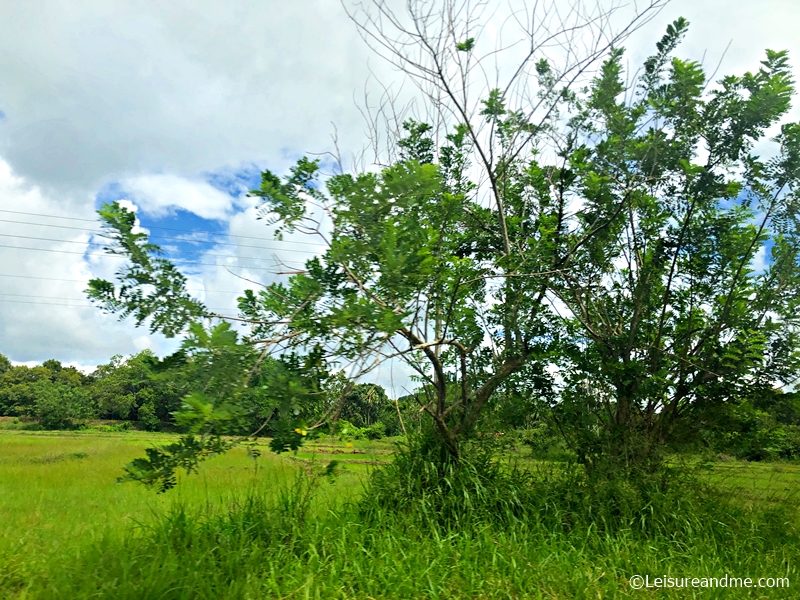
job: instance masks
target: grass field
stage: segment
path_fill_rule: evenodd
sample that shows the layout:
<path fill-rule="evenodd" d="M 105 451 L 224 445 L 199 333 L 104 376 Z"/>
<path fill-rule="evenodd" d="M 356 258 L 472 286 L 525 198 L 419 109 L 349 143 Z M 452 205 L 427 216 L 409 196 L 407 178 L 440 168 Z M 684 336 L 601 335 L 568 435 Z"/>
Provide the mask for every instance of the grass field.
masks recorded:
<path fill-rule="evenodd" d="M 25 563 L 36 562 L 67 547 L 98 540 L 110 529 L 129 527 L 164 514 L 177 506 L 222 506 L 232 498 L 247 494 L 270 494 L 288 483 L 298 468 L 294 455 L 275 456 L 266 447 L 256 464 L 241 448 L 207 462 L 196 475 L 181 478 L 181 483 L 171 493 L 159 495 L 136 484 L 116 484 L 116 478 L 123 474 L 122 465 L 143 454 L 143 448 L 169 441 L 172 436 L 140 432 L 100 433 L 80 432 L 0 432 L 0 528 L 0 557 L 25 556 Z M 309 460 L 316 456 L 321 460 L 336 458 L 345 464 L 341 475 L 333 485 L 322 488 L 321 501 L 346 500 L 359 493 L 367 461 L 378 457 L 364 452 L 376 450 L 385 458 L 391 448 L 387 443 L 357 443 L 351 449 L 340 443 L 320 445 L 320 452 L 297 455 Z M 322 453 L 332 450 L 337 454 Z"/>
<path fill-rule="evenodd" d="M 296 455 L 275 456 L 266 450 L 256 464 L 241 450 L 211 460 L 167 494 L 158 495 L 138 485 L 114 483 L 126 461 L 142 455 L 144 447 L 169 440 L 170 436 L 137 432 L 118 433 L 2 431 L 0 443 L 0 596 L 47 598 L 107 597 L 112 598 L 519 598 L 687 598 L 800 598 L 799 545 L 797 513 L 800 465 L 720 462 L 703 471 L 704 478 L 733 497 L 736 516 L 723 506 L 718 517 L 719 527 L 707 516 L 671 515 L 679 526 L 668 525 L 656 536 L 642 536 L 631 530 L 612 534 L 577 525 L 561 527 L 557 519 L 528 520 L 509 528 L 477 525 L 469 531 L 433 530 L 391 515 L 366 523 L 346 504 L 362 495 L 369 470 L 391 460 L 392 444 L 386 441 L 345 443 L 329 439 L 315 440 Z M 631 590 L 627 580 L 634 574 L 664 575 L 789 577 L 793 589 L 705 590 Z M 334 458 L 344 466 L 335 481 L 318 483 L 309 519 L 284 505 L 302 467 L 312 462 L 323 464 Z M 522 452 L 518 461 L 534 464 Z"/>

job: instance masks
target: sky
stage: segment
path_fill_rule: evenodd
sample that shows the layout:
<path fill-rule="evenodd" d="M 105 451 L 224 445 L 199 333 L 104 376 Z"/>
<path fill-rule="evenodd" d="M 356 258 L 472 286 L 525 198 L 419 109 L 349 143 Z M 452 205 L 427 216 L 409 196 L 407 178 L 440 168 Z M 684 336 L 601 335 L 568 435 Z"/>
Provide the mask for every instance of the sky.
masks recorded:
<path fill-rule="evenodd" d="M 178 253 L 191 290 L 210 307 L 235 315 L 236 297 L 249 285 L 241 277 L 268 284 L 278 263 L 299 266 L 320 248 L 301 237 L 278 242 L 265 222 L 256 219 L 254 202 L 244 194 L 257 185 L 262 168 L 284 173 L 300 155 L 333 151 L 333 133 L 345 158 L 360 151 L 366 143 L 366 126 L 356 101 L 380 92 L 374 81 L 398 82 L 399 75 L 363 43 L 337 0 L 254 1 L 166 0 L 162 2 L 81 0 L 31 0 L 0 3 L 0 351 L 18 364 L 53 359 L 88 368 L 108 361 L 113 354 L 128 354 L 148 348 L 163 356 L 177 344 L 92 307 L 83 293 L 89 277 L 112 277 L 121 259 L 101 255 L 94 211 L 105 201 L 126 200 L 157 243 Z M 757 69 L 765 48 L 790 50 L 790 59 L 800 65 L 800 1 L 673 0 L 655 20 L 634 35 L 626 44 L 632 64 L 648 55 L 670 21 L 684 15 L 693 24 L 677 55 L 703 61 L 708 70 L 725 74 Z M 384 383 L 394 375 L 386 372 L 375 375 Z"/>

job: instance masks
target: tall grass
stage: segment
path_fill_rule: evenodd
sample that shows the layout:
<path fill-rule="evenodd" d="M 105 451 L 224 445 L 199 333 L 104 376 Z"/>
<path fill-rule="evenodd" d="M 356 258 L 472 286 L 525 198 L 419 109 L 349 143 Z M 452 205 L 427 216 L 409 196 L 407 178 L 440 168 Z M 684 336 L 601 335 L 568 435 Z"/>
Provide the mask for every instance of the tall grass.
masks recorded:
<path fill-rule="evenodd" d="M 798 598 L 800 531 L 796 506 L 748 508 L 690 481 L 673 479 L 668 482 L 607 482 L 606 486 L 589 481 L 576 470 L 553 469 L 534 472 L 503 466 L 479 449 L 459 463 L 443 464 L 415 448 L 399 451 L 393 464 L 373 472 L 360 499 L 342 502 L 322 470 L 302 469 L 275 490 L 253 490 L 232 500 L 199 506 L 178 502 L 162 516 L 133 530 L 112 531 L 99 540 L 57 560 L 6 590 L 20 597 L 65 598 L 623 598 L 655 597 L 653 593 L 630 589 L 628 581 L 632 575 L 704 577 L 790 577 L 791 589 L 661 590 L 657 598 Z"/>

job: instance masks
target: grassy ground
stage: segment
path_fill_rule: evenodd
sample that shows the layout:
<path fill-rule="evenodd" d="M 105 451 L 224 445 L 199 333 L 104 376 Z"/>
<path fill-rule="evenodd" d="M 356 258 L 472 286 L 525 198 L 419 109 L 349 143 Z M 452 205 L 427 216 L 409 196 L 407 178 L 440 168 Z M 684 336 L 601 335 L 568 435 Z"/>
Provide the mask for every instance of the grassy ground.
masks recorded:
<path fill-rule="evenodd" d="M 98 541 L 111 530 L 130 529 L 138 523 L 148 522 L 180 506 L 223 506 L 233 498 L 250 493 L 269 495 L 292 479 L 298 467 L 291 456 L 276 456 L 265 449 L 257 464 L 242 450 L 234 450 L 205 464 L 198 474 L 184 478 L 173 492 L 160 496 L 135 483 L 117 484 L 115 479 L 123 474 L 122 466 L 134 458 L 142 456 L 144 448 L 170 441 L 173 436 L 141 432 L 109 433 L 85 432 L 30 432 L 2 431 L 0 437 L 0 566 L 5 562 L 6 569 L 0 568 L 0 582 L 37 569 L 51 557 Z M 322 489 L 319 501 L 344 500 L 359 492 L 363 469 L 360 464 L 345 469 L 336 484 Z"/>
<path fill-rule="evenodd" d="M 680 524 L 675 532 L 644 538 L 630 530 L 611 534 L 563 522 L 533 519 L 506 529 L 480 525 L 468 531 L 438 531 L 388 515 L 366 524 L 354 510 L 338 510 L 342 503 L 358 497 L 371 466 L 389 461 L 393 446 L 388 442 L 314 440 L 295 455 L 276 456 L 265 451 L 256 465 L 242 450 L 212 460 L 167 495 L 157 495 L 135 484 L 115 484 L 124 463 L 143 454 L 143 448 L 169 440 L 169 436 L 136 432 L 119 433 L 2 431 L 0 443 L 0 596 L 42 598 L 559 598 L 800 598 L 799 555 L 796 512 L 774 509 L 797 505 L 800 465 L 726 462 L 713 464 L 704 476 L 713 484 L 733 495 L 742 512 L 733 518 L 723 506 L 718 516 L 671 515 Z M 791 589 L 707 590 L 632 590 L 627 582 L 632 575 L 721 576 L 725 574 L 742 577 L 790 577 Z M 309 516 L 299 513 L 287 499 L 302 497 L 310 479 L 295 479 L 299 469 L 311 460 L 323 464 L 334 458 L 345 467 L 334 483 L 319 480 Z"/>

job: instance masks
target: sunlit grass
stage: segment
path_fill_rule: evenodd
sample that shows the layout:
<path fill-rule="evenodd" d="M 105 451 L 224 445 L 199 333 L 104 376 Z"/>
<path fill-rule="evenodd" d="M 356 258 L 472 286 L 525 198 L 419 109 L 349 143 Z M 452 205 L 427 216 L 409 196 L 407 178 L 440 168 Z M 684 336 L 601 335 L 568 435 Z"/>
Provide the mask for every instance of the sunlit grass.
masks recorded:
<path fill-rule="evenodd" d="M 179 474 L 180 484 L 168 494 L 157 494 L 135 483 L 116 484 L 126 462 L 143 455 L 144 448 L 173 440 L 175 436 L 140 432 L 112 433 L 80 432 L 7 432 L 0 432 L 0 558 L 18 563 L 22 557 L 27 565 L 53 553 L 98 540 L 110 530 L 128 528 L 140 522 L 147 522 L 179 505 L 196 507 L 224 505 L 234 496 L 250 493 L 271 495 L 292 479 L 299 466 L 290 457 L 273 455 L 266 447 L 256 463 L 241 449 L 235 449 L 226 455 L 208 460 L 197 473 L 187 477 Z M 352 497 L 361 491 L 358 471 L 344 470 L 337 483 L 322 490 L 319 501 Z"/>
<path fill-rule="evenodd" d="M 344 502 L 358 498 L 373 464 L 389 462 L 394 447 L 391 441 L 343 441 L 326 437 L 314 440 L 295 454 L 276 456 L 265 449 L 256 463 L 241 449 L 211 460 L 167 494 L 159 495 L 136 484 L 115 484 L 125 462 L 143 455 L 143 448 L 175 439 L 172 435 L 142 433 L 54 432 L 2 432 L 0 439 L 0 597 L 59 598 L 555 598 L 794 598 L 799 584 L 800 543 L 796 531 L 800 464 L 719 462 L 699 473 L 710 483 L 729 494 L 743 510 L 734 517 L 723 504 L 703 517 L 663 515 L 664 522 L 686 522 L 671 533 L 645 537 L 632 530 L 600 532 L 590 522 L 565 522 L 533 513 L 510 528 L 487 523 L 463 530 L 431 529 L 391 511 L 366 520 Z M 792 590 L 709 591 L 633 591 L 627 584 L 632 574 L 791 576 Z M 312 461 L 322 465 L 337 459 L 344 467 L 334 482 L 320 479 L 307 520 L 285 503 L 300 471 Z M 558 497 L 541 500 L 541 507 L 558 507 Z M 768 512 L 784 506 L 788 511 Z"/>
<path fill-rule="evenodd" d="M 741 461 L 715 462 L 710 468 L 707 477 L 711 483 L 728 492 L 740 502 L 750 505 L 757 505 L 761 503 L 787 503 L 797 504 L 800 500 L 800 463 L 757 463 Z"/>

